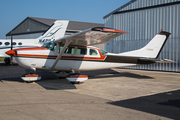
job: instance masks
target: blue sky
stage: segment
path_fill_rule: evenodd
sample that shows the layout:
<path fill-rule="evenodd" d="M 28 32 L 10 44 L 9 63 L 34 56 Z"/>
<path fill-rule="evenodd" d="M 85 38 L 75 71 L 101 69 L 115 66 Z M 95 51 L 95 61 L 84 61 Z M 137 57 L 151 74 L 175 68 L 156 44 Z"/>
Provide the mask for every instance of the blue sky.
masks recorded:
<path fill-rule="evenodd" d="M 76 21 L 89 22 L 100 23 L 104 23 L 104 21 L 103 17 L 114 10 L 130 1 L 131 0 L 78 0 L 1 0 L 0 3 L 0 39 L 6 39 L 5 35 L 11 30 L 15 27 L 27 17 L 34 17 L 47 18 L 54 19 L 69 20 Z"/>

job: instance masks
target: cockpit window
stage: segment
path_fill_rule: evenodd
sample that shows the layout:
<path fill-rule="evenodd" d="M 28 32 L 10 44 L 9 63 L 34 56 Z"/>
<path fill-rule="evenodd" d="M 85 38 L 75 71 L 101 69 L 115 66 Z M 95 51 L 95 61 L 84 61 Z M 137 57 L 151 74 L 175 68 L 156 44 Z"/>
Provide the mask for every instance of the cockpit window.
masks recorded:
<path fill-rule="evenodd" d="M 43 47 L 44 47 L 52 51 L 54 51 L 56 47 L 56 42 L 55 44 L 52 40 L 51 42 L 49 42 L 43 45 Z"/>
<path fill-rule="evenodd" d="M 109 53 L 108 52 L 104 50 L 100 49 L 102 55 Z"/>
<path fill-rule="evenodd" d="M 90 49 L 90 55 L 98 55 L 97 51 L 93 49 Z"/>
<path fill-rule="evenodd" d="M 2 45 L 2 42 L 0 42 L 0 45 Z"/>

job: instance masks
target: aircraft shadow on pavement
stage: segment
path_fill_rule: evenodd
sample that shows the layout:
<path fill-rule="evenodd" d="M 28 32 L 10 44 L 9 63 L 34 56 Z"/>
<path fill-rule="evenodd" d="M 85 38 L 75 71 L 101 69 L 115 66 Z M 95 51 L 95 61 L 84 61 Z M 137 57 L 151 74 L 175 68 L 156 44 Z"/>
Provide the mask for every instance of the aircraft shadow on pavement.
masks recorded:
<path fill-rule="evenodd" d="M 46 71 L 37 71 L 37 74 L 40 74 L 42 77 L 43 78 L 39 81 L 35 81 L 35 83 L 39 84 L 39 85 L 48 90 L 57 90 L 72 89 L 76 89 L 75 85 L 70 83 L 68 80 L 64 79 L 58 79 L 55 73 L 54 72 Z M 21 67 L 16 64 L 11 65 L 7 65 L 3 63 L 0 63 L 0 82 L 3 83 L 3 81 L 7 81 L 20 82 L 24 82 L 21 78 L 22 75 L 26 73 L 30 72 L 30 70 L 26 70 L 26 69 Z M 28 83 L 26 84 L 30 84 L 32 83 Z"/>
<path fill-rule="evenodd" d="M 80 73 L 88 75 L 89 78 L 88 79 L 102 78 L 106 78 L 110 77 L 108 78 L 113 77 L 127 77 L 141 79 L 154 79 L 153 77 L 142 75 L 132 73 L 128 72 L 118 72 L 111 69 L 107 69 L 103 70 L 99 70 L 89 71 L 84 71 Z"/>
<path fill-rule="evenodd" d="M 118 101 L 112 102 L 107 103 L 110 104 L 118 106 L 132 109 L 149 113 L 165 117 L 178 120 L 180 119 L 180 90 L 176 90 L 176 91 L 165 92 L 163 93 L 147 96 L 130 99 Z"/>
<path fill-rule="evenodd" d="M 75 85 L 71 83 L 67 80 L 64 78 L 58 79 L 55 73 L 54 72 L 44 71 L 37 71 L 39 72 L 36 72 L 42 76 L 42 79 L 40 81 L 36 81 L 36 83 L 48 90 L 58 90 L 73 89 L 77 89 Z"/>

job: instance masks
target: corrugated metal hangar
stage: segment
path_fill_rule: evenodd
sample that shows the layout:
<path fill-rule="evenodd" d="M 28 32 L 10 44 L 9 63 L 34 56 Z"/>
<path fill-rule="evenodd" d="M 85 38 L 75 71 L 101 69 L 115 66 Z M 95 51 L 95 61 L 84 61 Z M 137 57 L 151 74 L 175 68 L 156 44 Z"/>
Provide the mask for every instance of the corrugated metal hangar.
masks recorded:
<path fill-rule="evenodd" d="M 43 34 L 57 19 L 38 18 L 36 18 L 38 17 L 28 17 L 24 20 L 18 25 L 8 33 L 6 35 L 6 39 L 10 39 L 12 34 L 13 38 L 14 39 L 33 39 L 37 38 Z M 102 27 L 105 25 L 103 24 L 93 23 L 83 22 L 73 21 L 69 21 L 69 22 L 65 35 L 69 35 L 80 31 L 94 27 L 98 27 L 96 26 Z M 104 49 L 104 45 L 103 44 L 96 46 L 102 49 Z"/>
<path fill-rule="evenodd" d="M 129 32 L 128 34 L 123 34 L 123 35 L 112 40 L 105 44 L 105 50 L 115 53 L 119 53 L 133 50 L 138 49 L 146 45 L 161 29 L 164 31 L 170 32 L 171 34 L 164 47 L 158 59 L 168 59 L 176 61 L 176 63 L 158 63 L 150 65 L 147 65 L 135 67 L 131 67 L 129 68 L 138 69 L 154 70 L 167 71 L 171 71 L 180 72 L 180 22 L 179 24 L 180 18 L 180 0 L 131 0 L 131 1 L 115 10 L 105 16 L 104 15 L 105 22 L 105 26 Z"/>

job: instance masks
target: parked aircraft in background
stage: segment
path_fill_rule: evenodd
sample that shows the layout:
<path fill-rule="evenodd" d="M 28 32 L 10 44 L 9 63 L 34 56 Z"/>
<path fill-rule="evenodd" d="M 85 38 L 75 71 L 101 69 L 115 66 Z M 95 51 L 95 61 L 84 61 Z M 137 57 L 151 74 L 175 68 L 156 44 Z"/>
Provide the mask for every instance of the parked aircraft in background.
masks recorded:
<path fill-rule="evenodd" d="M 53 25 L 45 32 L 44 33 L 43 35 L 36 39 L 13 39 L 13 43 L 12 44 L 14 49 L 20 48 L 33 47 L 39 47 L 43 45 L 45 43 L 56 40 L 60 38 L 64 37 L 66 29 L 67 29 L 68 21 L 58 20 L 56 21 L 55 21 Z M 3 39 L 5 40 L 0 39 L 0 57 L 5 57 L 5 60 L 4 60 L 6 64 L 9 64 L 10 62 L 10 56 L 4 53 L 7 51 L 11 49 L 11 40 L 9 39 Z"/>
<path fill-rule="evenodd" d="M 146 46 L 138 50 L 122 53 L 116 54 L 107 52 L 98 48 L 90 46 L 92 45 L 101 44 L 110 41 L 110 40 L 127 32 L 109 28 L 101 27 L 94 27 L 84 31 L 58 39 L 54 41 L 49 42 L 45 44 L 41 47 L 25 48 L 11 50 L 6 52 L 6 54 L 14 56 L 18 64 L 23 67 L 30 69 L 34 72 L 22 76 L 23 81 L 33 81 L 41 79 L 40 75 L 35 74 L 35 72 L 35 71 L 40 70 L 55 71 L 61 75 L 66 73 L 67 77 L 66 78 L 71 82 L 81 82 L 87 80 L 89 76 L 79 74 L 80 71 L 93 70 L 108 69 L 106 68 L 124 67 L 142 65 L 155 63 L 157 62 L 161 63 L 170 62 L 175 62 L 170 60 L 159 60 L 157 59 L 162 49 L 170 34 L 170 33 L 164 31 L 160 31 Z"/>

